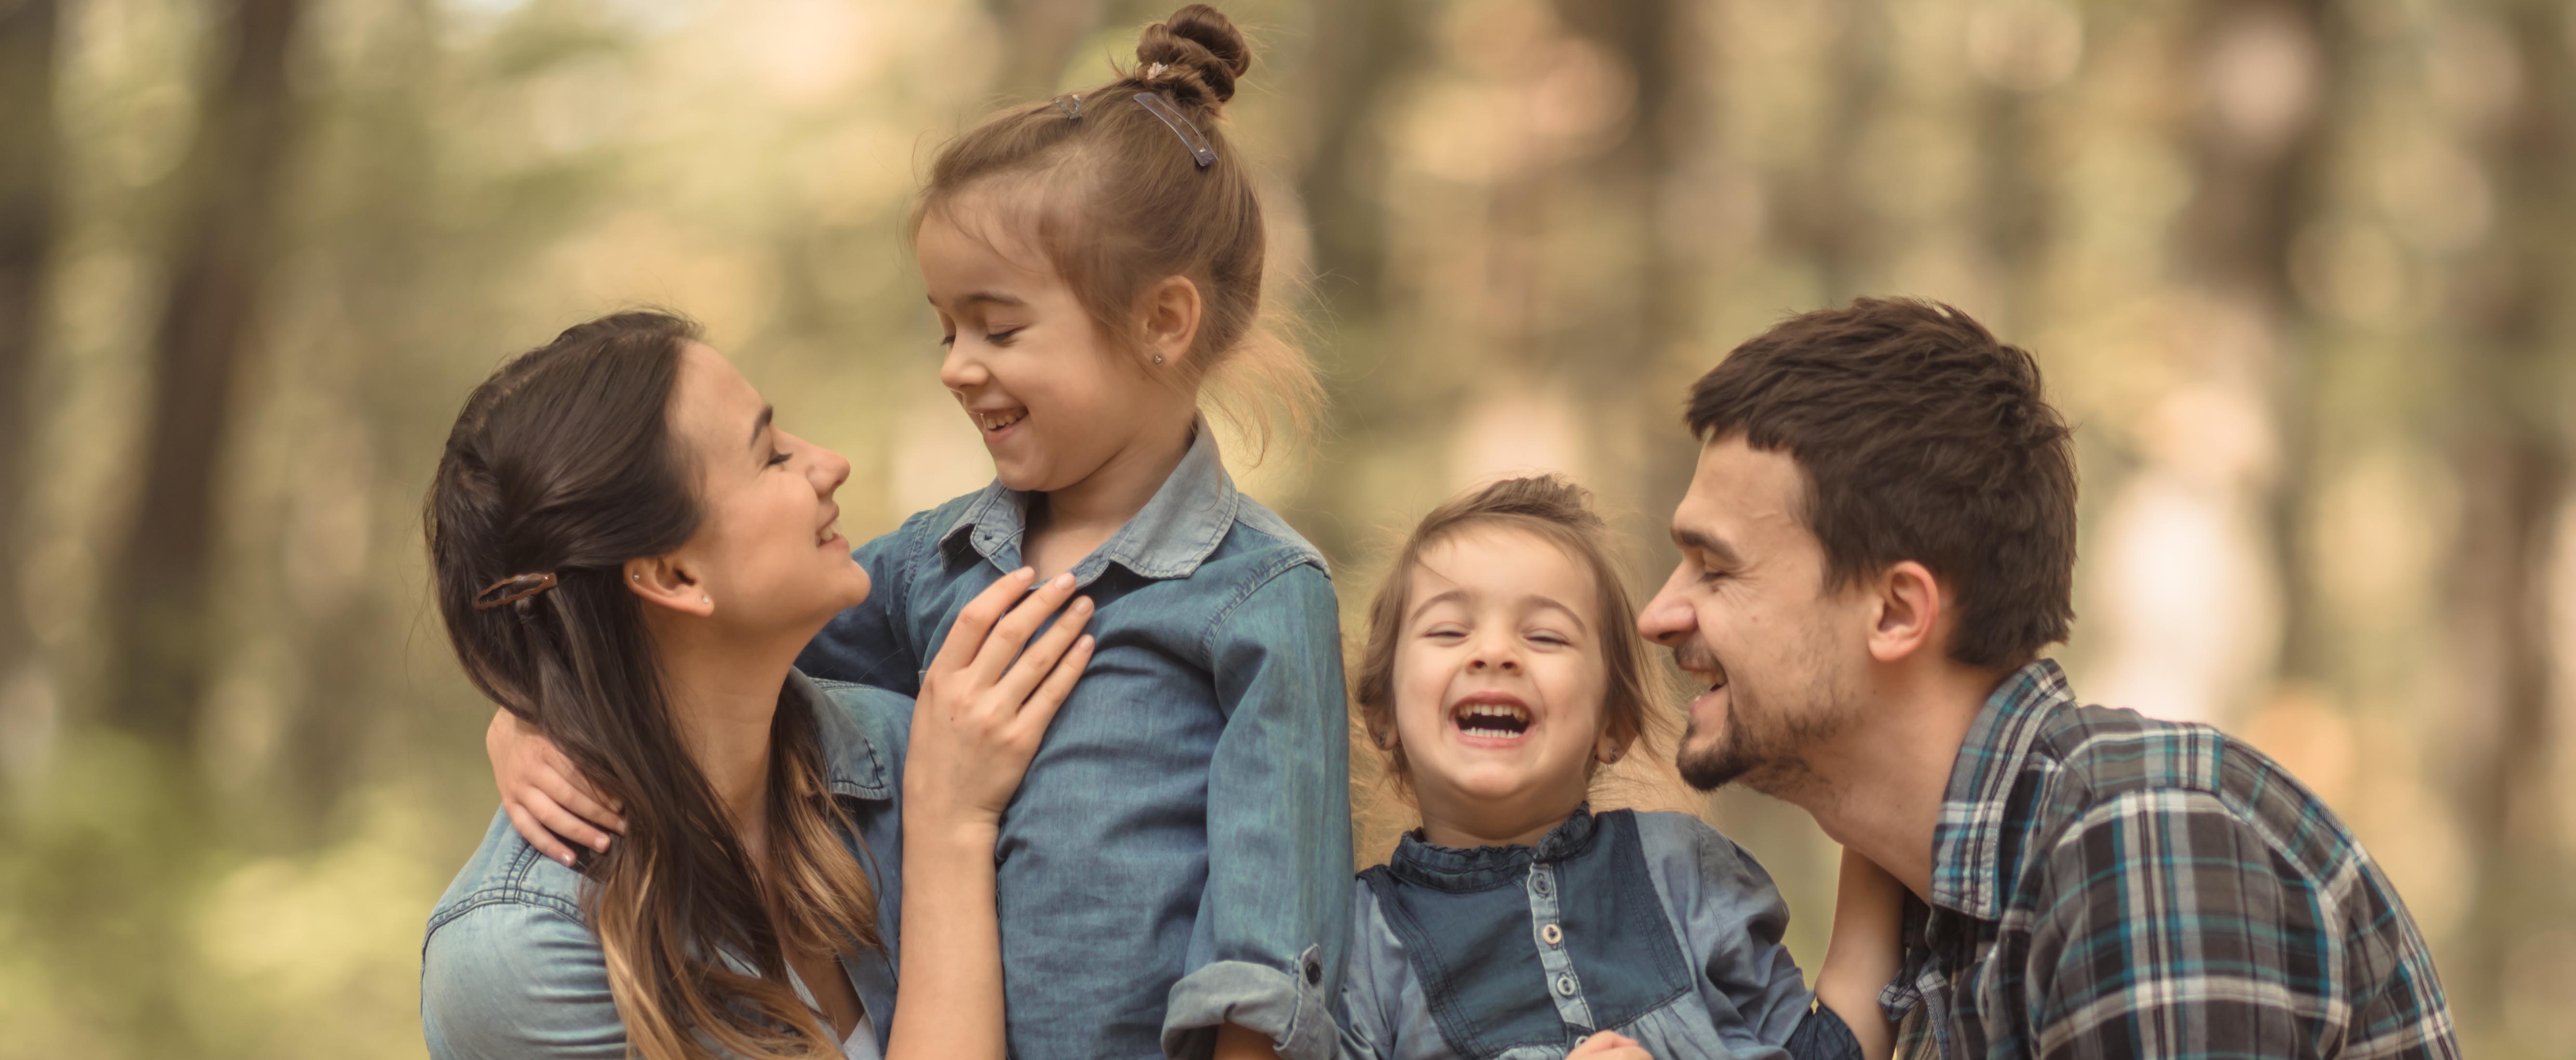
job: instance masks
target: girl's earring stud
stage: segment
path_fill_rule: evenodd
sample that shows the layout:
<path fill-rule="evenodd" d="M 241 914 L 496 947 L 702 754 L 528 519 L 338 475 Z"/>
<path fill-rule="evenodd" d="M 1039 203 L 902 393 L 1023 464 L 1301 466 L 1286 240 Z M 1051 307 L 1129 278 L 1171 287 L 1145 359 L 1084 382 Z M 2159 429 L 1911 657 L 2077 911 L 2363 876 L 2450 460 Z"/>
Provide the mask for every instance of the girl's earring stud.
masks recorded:
<path fill-rule="evenodd" d="M 1165 356 L 1158 353 L 1152 357 L 1152 363 L 1159 365 L 1165 363 Z"/>

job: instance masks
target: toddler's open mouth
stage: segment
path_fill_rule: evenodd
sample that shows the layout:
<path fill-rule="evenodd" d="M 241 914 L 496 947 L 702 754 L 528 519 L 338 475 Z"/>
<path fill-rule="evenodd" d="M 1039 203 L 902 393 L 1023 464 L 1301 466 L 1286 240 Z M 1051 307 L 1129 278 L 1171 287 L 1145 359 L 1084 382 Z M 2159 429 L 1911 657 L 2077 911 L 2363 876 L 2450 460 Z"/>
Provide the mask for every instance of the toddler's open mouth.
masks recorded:
<path fill-rule="evenodd" d="M 1462 735 L 1483 740 L 1513 740 L 1527 733 L 1532 723 L 1532 714 L 1526 705 L 1516 697 L 1493 693 L 1475 693 L 1463 698 L 1451 707 L 1450 719 Z"/>

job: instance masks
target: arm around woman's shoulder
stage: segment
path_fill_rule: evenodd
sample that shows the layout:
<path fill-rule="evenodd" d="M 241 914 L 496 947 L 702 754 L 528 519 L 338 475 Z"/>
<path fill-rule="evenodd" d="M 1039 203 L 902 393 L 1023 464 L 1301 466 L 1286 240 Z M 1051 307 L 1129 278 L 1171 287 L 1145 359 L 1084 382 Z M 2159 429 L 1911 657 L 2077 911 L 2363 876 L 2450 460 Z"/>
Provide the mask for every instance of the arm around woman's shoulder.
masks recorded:
<path fill-rule="evenodd" d="M 421 990 L 424 1033 L 432 1060 L 622 1060 L 627 1054 L 627 1038 L 610 992 L 603 956 L 595 937 L 573 914 L 554 905 L 508 897 L 493 897 L 442 916 L 424 944 Z"/>

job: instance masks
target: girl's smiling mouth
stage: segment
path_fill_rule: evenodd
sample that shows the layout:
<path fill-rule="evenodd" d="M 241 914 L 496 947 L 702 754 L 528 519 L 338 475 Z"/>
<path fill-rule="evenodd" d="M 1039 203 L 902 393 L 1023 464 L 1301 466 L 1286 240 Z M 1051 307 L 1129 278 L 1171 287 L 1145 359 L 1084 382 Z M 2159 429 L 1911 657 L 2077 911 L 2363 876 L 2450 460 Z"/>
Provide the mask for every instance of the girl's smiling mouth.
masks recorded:
<path fill-rule="evenodd" d="M 1014 407 L 969 411 L 981 430 L 988 435 L 997 435 L 1025 420 L 1028 414 L 1026 407 Z"/>
<path fill-rule="evenodd" d="M 1534 725 L 1534 715 L 1523 699 L 1505 692 L 1487 690 L 1467 694 L 1453 703 L 1448 712 L 1450 723 L 1463 742 L 1475 747 L 1504 747 L 1518 744 L 1526 738 Z"/>

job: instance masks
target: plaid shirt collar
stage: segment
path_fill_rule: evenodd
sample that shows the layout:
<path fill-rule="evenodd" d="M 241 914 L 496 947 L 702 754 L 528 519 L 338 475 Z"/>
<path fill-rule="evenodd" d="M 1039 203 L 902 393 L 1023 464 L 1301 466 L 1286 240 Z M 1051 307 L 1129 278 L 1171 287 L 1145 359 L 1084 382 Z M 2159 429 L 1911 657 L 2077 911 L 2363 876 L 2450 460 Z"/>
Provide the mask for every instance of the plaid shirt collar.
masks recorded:
<path fill-rule="evenodd" d="M 2020 876 L 2018 849 L 2011 864 L 2004 863 L 2007 804 L 2033 741 L 2054 707 L 2076 703 L 2065 674 L 2053 660 L 2040 659 L 2010 674 L 1988 697 L 1971 726 L 1955 760 L 1933 836 L 1931 904 L 1981 920 L 1997 920 L 2012 883 Z"/>

